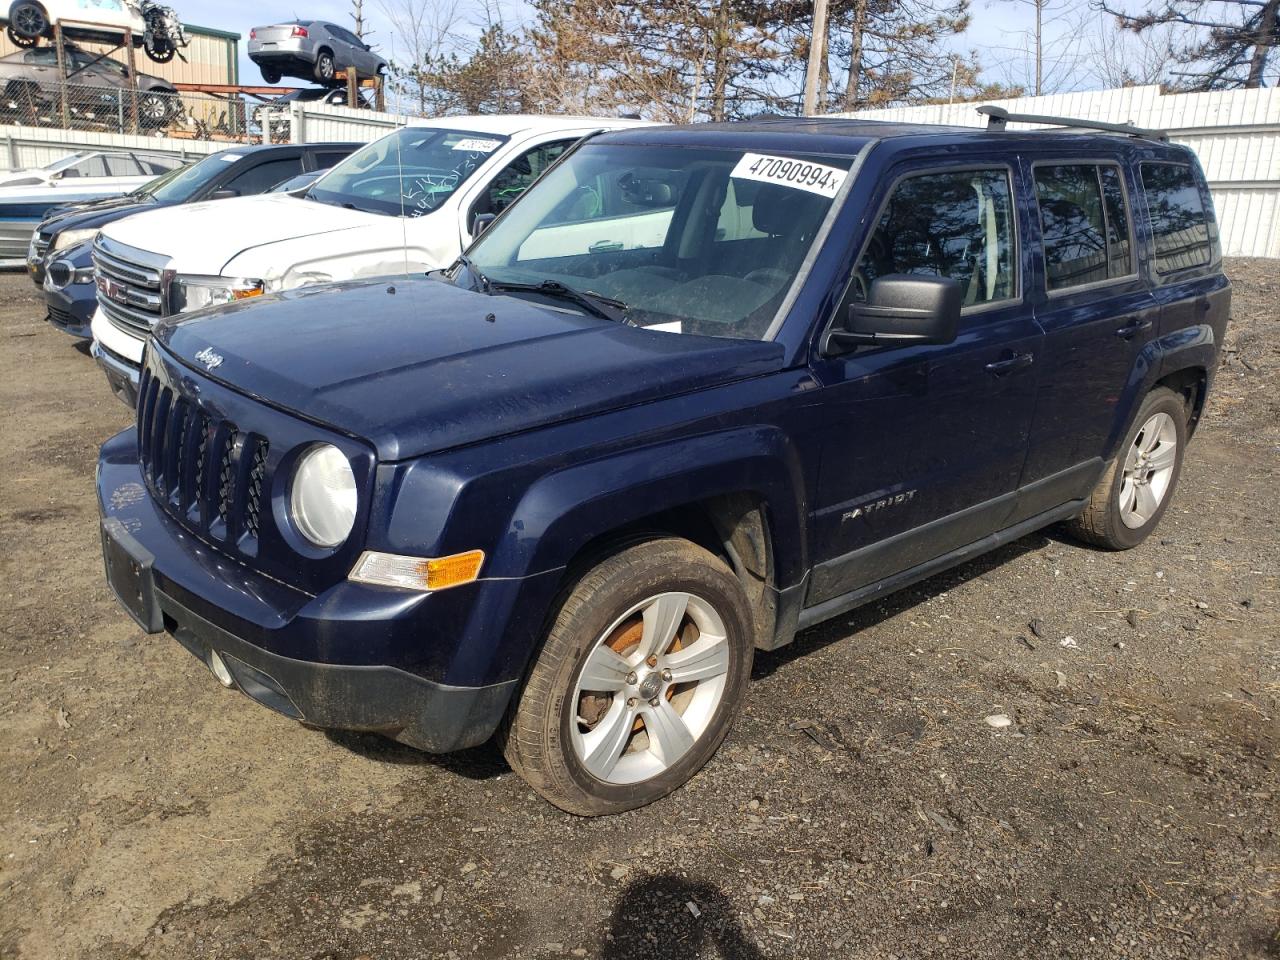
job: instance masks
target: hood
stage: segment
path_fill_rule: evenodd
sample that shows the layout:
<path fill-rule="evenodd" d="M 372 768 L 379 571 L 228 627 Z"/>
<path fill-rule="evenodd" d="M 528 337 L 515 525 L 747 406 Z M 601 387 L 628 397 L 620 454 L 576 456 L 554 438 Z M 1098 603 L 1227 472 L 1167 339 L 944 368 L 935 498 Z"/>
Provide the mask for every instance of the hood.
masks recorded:
<path fill-rule="evenodd" d="M 247 251 L 277 242 L 354 229 L 385 218 L 377 215 L 284 195 L 258 195 L 171 206 L 149 211 L 114 224 L 105 232 L 111 239 L 140 249 L 169 255 L 170 267 L 182 273 L 218 275 L 231 260 Z"/>
<path fill-rule="evenodd" d="M 133 214 L 159 208 L 154 201 L 143 200 L 125 195 L 89 201 L 79 204 L 60 206 L 49 211 L 39 227 L 40 234 L 48 235 L 69 230 L 98 228 Z"/>
<path fill-rule="evenodd" d="M 160 323 L 155 338 L 189 367 L 247 394 L 347 434 L 370 440 L 382 460 L 399 460 L 779 370 L 784 349 L 777 343 L 682 335 L 645 330 L 504 296 L 488 296 L 434 280 L 380 281 L 311 287 Z M 209 369 L 209 355 L 208 349 L 222 359 Z"/>

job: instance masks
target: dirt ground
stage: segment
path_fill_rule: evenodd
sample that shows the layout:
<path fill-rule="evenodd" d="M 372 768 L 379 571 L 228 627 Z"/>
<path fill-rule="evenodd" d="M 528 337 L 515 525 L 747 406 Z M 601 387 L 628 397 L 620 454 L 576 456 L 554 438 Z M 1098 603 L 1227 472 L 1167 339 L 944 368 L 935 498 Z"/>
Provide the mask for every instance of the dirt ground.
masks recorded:
<path fill-rule="evenodd" d="M 284 958 L 334 960 L 597 957 L 854 958 L 1011 957 L 1280 958 L 1280 578 L 1280 271 L 1274 262 L 1234 261 L 1235 320 L 1207 418 L 1191 447 L 1178 495 L 1157 535 L 1129 554 L 1099 553 L 1048 531 L 804 634 L 791 649 L 758 657 L 749 703 L 722 751 L 689 786 L 651 808 L 594 822 L 559 814 L 525 788 L 491 747 L 436 759 L 373 737 L 313 732 L 225 690 L 171 638 L 143 636 L 107 592 L 100 557 L 92 479 L 98 443 L 132 421 L 82 347 L 41 321 L 42 307 L 24 276 L 0 275 L 0 747 L 0 958 Z M 1013 719 L 1003 730 L 984 721 L 997 713 Z"/>

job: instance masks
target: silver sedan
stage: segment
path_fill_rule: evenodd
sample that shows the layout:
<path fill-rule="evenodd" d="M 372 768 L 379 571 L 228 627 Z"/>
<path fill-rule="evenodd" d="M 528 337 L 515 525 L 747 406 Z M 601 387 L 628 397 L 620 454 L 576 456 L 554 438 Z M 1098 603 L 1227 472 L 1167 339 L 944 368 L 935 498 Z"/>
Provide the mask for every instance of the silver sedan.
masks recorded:
<path fill-rule="evenodd" d="M 248 51 L 250 59 L 258 65 L 265 81 L 270 84 L 278 83 L 285 75 L 329 85 L 338 84 L 337 73 L 354 69 L 360 77 L 372 77 L 385 72 L 387 62 L 352 32 L 331 22 L 311 20 L 256 27 L 251 30 Z"/>

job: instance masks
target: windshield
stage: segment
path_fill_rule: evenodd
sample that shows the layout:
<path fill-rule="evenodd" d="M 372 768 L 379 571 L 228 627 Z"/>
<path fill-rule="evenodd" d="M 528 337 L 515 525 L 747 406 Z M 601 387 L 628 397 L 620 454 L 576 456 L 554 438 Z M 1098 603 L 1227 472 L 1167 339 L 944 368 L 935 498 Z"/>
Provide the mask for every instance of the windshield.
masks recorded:
<path fill-rule="evenodd" d="M 422 216 L 436 209 L 505 141 L 505 137 L 480 133 L 424 127 L 406 127 L 360 149 L 338 164 L 307 193 L 310 198 L 324 202 L 387 215 Z"/>
<path fill-rule="evenodd" d="M 731 150 L 598 143 L 585 145 L 554 168 L 479 239 L 467 254 L 472 277 L 478 270 L 492 292 L 501 293 L 503 284 L 557 284 L 624 303 L 627 323 L 671 332 L 754 339 L 770 337 L 773 318 L 793 283 L 847 173 L 851 157 L 781 156 Z"/>
<path fill-rule="evenodd" d="M 41 169 L 53 172 L 64 169 L 81 160 L 86 154 L 74 153 L 60 159 L 52 162 Z"/>
<path fill-rule="evenodd" d="M 227 169 L 227 164 L 237 159 L 240 155 L 228 153 L 214 153 L 195 163 L 172 170 L 147 183 L 135 193 L 168 203 L 180 203 L 188 200 L 219 174 Z"/>

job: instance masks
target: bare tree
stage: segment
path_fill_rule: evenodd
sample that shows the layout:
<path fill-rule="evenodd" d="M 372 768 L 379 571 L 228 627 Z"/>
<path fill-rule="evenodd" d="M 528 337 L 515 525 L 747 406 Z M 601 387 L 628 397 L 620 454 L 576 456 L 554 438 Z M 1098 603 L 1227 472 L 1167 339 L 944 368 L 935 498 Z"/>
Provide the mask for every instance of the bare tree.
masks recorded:
<path fill-rule="evenodd" d="M 457 31 L 461 18 L 459 0 L 378 0 L 379 8 L 394 32 L 395 42 L 393 50 L 404 52 L 392 55 L 390 66 L 393 88 L 415 100 L 419 115 L 426 115 L 432 103 L 431 77 L 441 57 L 452 51 L 458 40 Z"/>
<path fill-rule="evenodd" d="M 1280 81 L 1280 71 L 1269 64 L 1280 41 L 1280 0 L 1166 0 L 1142 13 L 1134 14 L 1100 0 L 1100 9 L 1113 16 L 1121 27 L 1140 34 L 1162 27 L 1176 26 L 1182 39 L 1174 53 L 1175 64 L 1183 69 L 1169 71 L 1183 88 L 1198 90 L 1226 89 L 1235 87 L 1256 88 Z"/>

